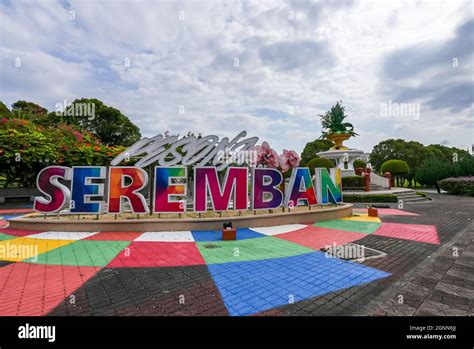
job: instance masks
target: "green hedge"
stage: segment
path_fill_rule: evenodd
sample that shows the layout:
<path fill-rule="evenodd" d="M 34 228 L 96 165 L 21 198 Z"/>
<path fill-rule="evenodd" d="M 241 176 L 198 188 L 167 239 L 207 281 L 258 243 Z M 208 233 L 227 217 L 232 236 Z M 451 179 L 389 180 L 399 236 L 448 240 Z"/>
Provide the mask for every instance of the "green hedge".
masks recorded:
<path fill-rule="evenodd" d="M 365 184 L 364 176 L 348 176 L 342 178 L 342 185 L 343 189 L 352 188 L 364 188 Z"/>
<path fill-rule="evenodd" d="M 347 203 L 397 203 L 398 199 L 396 195 L 392 194 L 380 194 L 378 195 L 344 195 L 343 197 L 343 201 Z"/>
<path fill-rule="evenodd" d="M 451 194 L 460 195 L 474 196 L 474 177 L 452 177 L 444 179 L 438 182 L 440 188 L 446 191 Z"/>

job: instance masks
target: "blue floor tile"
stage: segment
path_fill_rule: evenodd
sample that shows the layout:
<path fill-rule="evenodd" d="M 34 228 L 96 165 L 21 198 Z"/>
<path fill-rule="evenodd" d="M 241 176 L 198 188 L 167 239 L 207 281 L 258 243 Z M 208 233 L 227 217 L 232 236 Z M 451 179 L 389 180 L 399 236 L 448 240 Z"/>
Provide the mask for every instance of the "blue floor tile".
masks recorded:
<path fill-rule="evenodd" d="M 209 270 L 231 315 L 237 316 L 252 314 L 288 304 L 290 298 L 296 302 L 333 292 L 342 289 L 366 283 L 389 276 L 390 274 L 358 263 L 332 258 L 327 258 L 323 252 L 316 252 L 297 256 L 275 259 L 233 263 L 215 264 L 208 265 Z"/>
<path fill-rule="evenodd" d="M 192 234 L 196 242 L 203 242 L 222 241 L 222 230 L 215 230 L 213 231 L 192 231 Z M 266 235 L 259 233 L 247 228 L 238 228 L 236 234 L 236 240 L 242 240 L 254 238 L 265 237 Z"/>

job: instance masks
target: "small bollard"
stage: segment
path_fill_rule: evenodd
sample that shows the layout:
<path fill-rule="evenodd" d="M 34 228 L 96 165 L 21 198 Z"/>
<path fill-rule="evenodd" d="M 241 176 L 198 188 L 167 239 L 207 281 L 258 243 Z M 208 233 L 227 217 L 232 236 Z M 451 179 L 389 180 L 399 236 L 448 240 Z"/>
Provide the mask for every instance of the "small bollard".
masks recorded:
<path fill-rule="evenodd" d="M 378 217 L 378 209 L 373 207 L 369 207 L 368 210 L 368 216 L 371 217 Z"/>
<path fill-rule="evenodd" d="M 236 229 L 234 228 L 233 227 L 231 222 L 227 222 L 223 224 L 222 233 L 222 239 L 223 241 L 236 240 Z"/>

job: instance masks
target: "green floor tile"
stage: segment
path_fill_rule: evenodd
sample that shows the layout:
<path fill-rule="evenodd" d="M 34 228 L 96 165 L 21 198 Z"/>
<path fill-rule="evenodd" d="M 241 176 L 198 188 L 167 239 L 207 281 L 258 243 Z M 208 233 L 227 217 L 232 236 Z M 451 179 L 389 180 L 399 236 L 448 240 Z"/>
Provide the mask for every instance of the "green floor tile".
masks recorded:
<path fill-rule="evenodd" d="M 130 244 L 130 241 L 104 241 L 80 240 L 39 255 L 36 260 L 31 258 L 24 261 L 37 264 L 64 265 L 69 266 L 105 266 L 121 251 Z"/>
<path fill-rule="evenodd" d="M 0 233 L 0 241 L 10 240 L 13 239 L 17 238 L 17 236 L 8 235 L 3 233 Z"/>
<path fill-rule="evenodd" d="M 322 221 L 314 223 L 313 226 L 327 228 L 342 230 L 353 232 L 357 232 L 361 233 L 370 234 L 376 231 L 380 227 L 381 223 L 373 222 L 356 221 L 346 220 L 330 220 L 326 221 Z"/>
<path fill-rule="evenodd" d="M 288 257 L 313 252 L 314 250 L 306 247 L 283 240 L 271 237 L 264 237 L 260 238 L 248 239 L 233 241 L 198 242 L 196 243 L 206 263 L 212 264 L 247 261 Z"/>

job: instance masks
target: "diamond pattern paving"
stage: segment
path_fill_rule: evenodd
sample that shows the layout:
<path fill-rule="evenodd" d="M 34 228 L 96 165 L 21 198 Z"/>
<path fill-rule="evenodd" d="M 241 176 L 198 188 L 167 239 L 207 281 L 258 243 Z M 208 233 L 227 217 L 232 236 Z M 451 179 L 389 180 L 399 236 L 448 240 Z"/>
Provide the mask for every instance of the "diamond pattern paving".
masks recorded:
<path fill-rule="evenodd" d="M 313 226 L 336 229 L 338 230 L 342 230 L 367 234 L 370 234 L 374 232 L 380 227 L 381 223 L 350 220 L 338 219 L 336 220 L 332 220 L 316 222 Z"/>
<path fill-rule="evenodd" d="M 436 226 L 432 225 L 408 224 L 392 223 L 382 223 L 382 225 L 375 234 L 376 235 L 396 238 L 415 241 L 424 242 L 435 244 L 440 244 Z"/>
<path fill-rule="evenodd" d="M 376 280 L 390 275 L 390 274 L 355 263 L 325 257 L 324 253 L 318 252 L 285 258 L 259 261 L 209 265 L 209 270 L 216 283 L 218 288 L 231 315 L 248 315 L 308 298 Z"/>
<path fill-rule="evenodd" d="M 103 269 L 78 289 L 73 292 L 76 302 L 72 304 L 66 300 L 58 305 L 49 315 L 93 315 L 97 316 L 126 315 L 156 316 L 177 315 L 229 315 L 221 296 L 205 265 L 167 268 L 127 268 Z"/>
<path fill-rule="evenodd" d="M 438 249 L 439 237 L 447 239 L 459 230 L 467 215 L 443 214 L 419 215 L 395 209 L 378 209 L 384 223 L 367 216 L 363 208 L 350 218 L 311 223 L 237 230 L 237 241 L 221 241 L 221 231 L 134 232 L 68 233 L 0 229 L 0 315 L 241 315 L 264 314 L 283 315 L 356 315 L 388 286 Z M 387 256 L 358 263 L 327 257 L 323 252 L 314 251 L 332 244 L 342 245 L 353 242 L 385 252 Z M 458 274 L 463 287 L 470 286 L 465 278 L 471 260 L 470 249 L 462 264 L 449 272 Z M 442 256 L 429 272 L 435 275 L 452 264 L 452 260 Z M 431 297 L 437 302 L 447 297 L 443 290 L 436 290 Z M 414 306 L 421 300 L 408 293 L 406 299 Z M 76 303 L 68 301 L 74 295 Z M 28 252 L 29 246 L 37 250 Z"/>
<path fill-rule="evenodd" d="M 333 244 L 340 245 L 361 239 L 367 235 L 365 234 L 345 231 L 327 228 L 316 227 L 312 226 L 308 226 L 306 227 L 292 232 L 276 235 L 275 238 L 283 239 L 289 241 L 318 250 L 319 250 Z"/>
<path fill-rule="evenodd" d="M 312 252 L 314 251 L 307 247 L 295 244 L 294 243 L 272 237 L 262 237 L 264 238 L 248 239 L 237 241 L 200 242 L 196 243 L 203 257 L 207 264 L 247 261 L 287 257 Z"/>
<path fill-rule="evenodd" d="M 100 269 L 95 267 L 70 267 L 21 263 L 13 263 L 0 268 L 0 311 L 2 316 L 36 316 L 45 315 L 62 301 L 73 291 L 93 276 Z"/>
<path fill-rule="evenodd" d="M 105 266 L 121 251 L 131 243 L 128 241 L 91 241 L 79 240 L 46 253 L 40 254 L 36 260 L 30 259 L 24 261 L 41 264 L 77 266 Z M 43 240 L 46 241 L 61 241 L 59 240 Z"/>
<path fill-rule="evenodd" d="M 205 263 L 195 243 L 183 242 L 151 242 L 133 241 L 130 246 L 123 251 L 115 258 L 111 261 L 107 267 L 164 267 L 175 266 L 200 265 Z"/>

